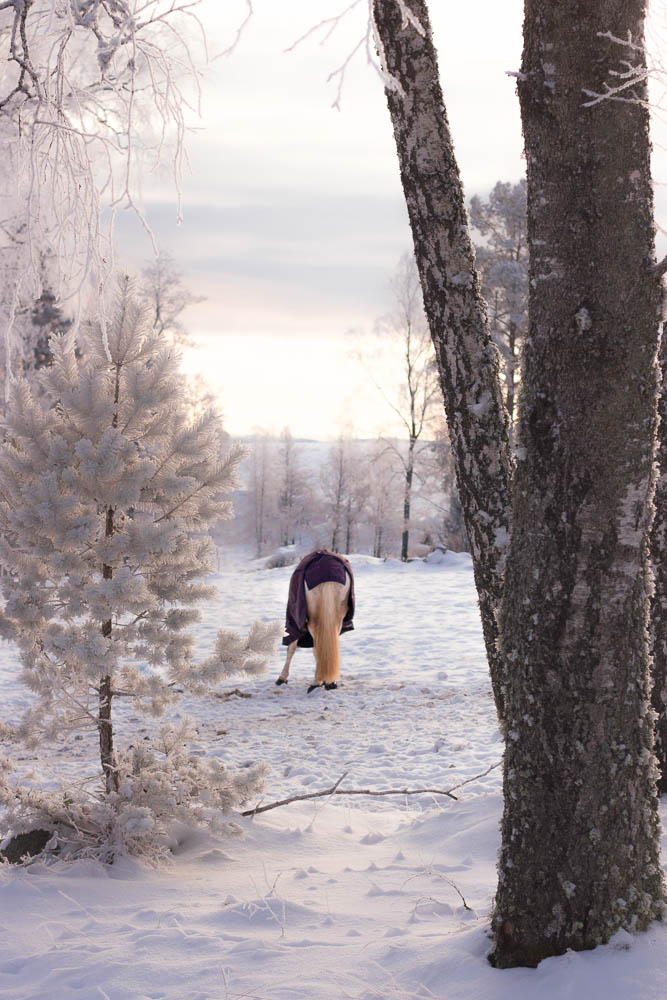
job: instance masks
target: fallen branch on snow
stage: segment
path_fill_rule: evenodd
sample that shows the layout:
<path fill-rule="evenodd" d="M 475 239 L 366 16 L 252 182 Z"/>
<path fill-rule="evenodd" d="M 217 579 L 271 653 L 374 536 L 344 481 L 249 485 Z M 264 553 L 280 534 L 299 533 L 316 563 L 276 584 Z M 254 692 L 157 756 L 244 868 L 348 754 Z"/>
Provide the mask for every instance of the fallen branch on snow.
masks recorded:
<path fill-rule="evenodd" d="M 238 688 L 234 688 L 223 692 L 214 692 L 214 696 L 222 700 L 226 700 L 235 696 L 241 698 L 251 698 L 252 694 L 248 692 L 245 692 Z"/>
<path fill-rule="evenodd" d="M 335 795 L 361 795 L 374 796 L 432 794 L 446 796 L 458 801 L 458 797 L 453 792 L 487 775 L 493 770 L 501 765 L 501 760 L 489 767 L 486 771 L 472 777 L 446 790 L 430 788 L 373 790 L 369 789 L 351 789 L 339 787 L 349 772 L 344 772 L 334 785 L 325 790 L 297 795 L 265 805 L 258 805 L 253 808 L 242 812 L 241 816 L 253 816 L 294 802 Z"/>

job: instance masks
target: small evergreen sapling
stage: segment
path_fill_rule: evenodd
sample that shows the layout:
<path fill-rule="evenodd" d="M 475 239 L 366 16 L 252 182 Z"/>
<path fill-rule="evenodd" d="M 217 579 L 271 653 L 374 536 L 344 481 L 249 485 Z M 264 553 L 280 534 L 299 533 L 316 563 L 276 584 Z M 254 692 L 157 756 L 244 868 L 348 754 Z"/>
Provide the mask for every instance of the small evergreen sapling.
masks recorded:
<path fill-rule="evenodd" d="M 223 424 L 213 410 L 191 421 L 183 400 L 184 381 L 174 349 L 150 325 L 125 281 L 107 329 L 93 324 L 84 333 L 80 357 L 69 334 L 52 339 L 53 366 L 39 372 L 37 392 L 25 380 L 14 383 L 0 455 L 0 560 L 8 572 L 3 581 L 5 607 L 0 619 L 1 633 L 18 645 L 25 681 L 40 699 L 21 721 L 20 736 L 32 742 L 90 726 L 98 730 L 104 793 L 80 798 L 15 789 L 5 777 L 0 782 L 0 802 L 9 807 L 9 821 L 15 830 L 50 823 L 77 849 L 154 854 L 168 818 L 211 823 L 255 792 L 264 770 L 259 766 L 234 776 L 216 761 L 206 763 L 185 753 L 186 729 L 165 728 L 153 750 L 116 751 L 112 707 L 117 697 L 130 698 L 143 709 L 159 716 L 175 697 L 174 683 L 201 694 L 229 675 L 260 673 L 277 637 L 277 625 L 255 623 L 247 638 L 221 630 L 211 657 L 194 662 L 194 639 L 187 629 L 200 619 L 196 604 L 215 590 L 199 581 L 211 572 L 214 548 L 207 529 L 217 520 L 232 515 L 227 497 L 236 484 L 236 467 L 244 452 L 234 447 L 223 456 Z"/>

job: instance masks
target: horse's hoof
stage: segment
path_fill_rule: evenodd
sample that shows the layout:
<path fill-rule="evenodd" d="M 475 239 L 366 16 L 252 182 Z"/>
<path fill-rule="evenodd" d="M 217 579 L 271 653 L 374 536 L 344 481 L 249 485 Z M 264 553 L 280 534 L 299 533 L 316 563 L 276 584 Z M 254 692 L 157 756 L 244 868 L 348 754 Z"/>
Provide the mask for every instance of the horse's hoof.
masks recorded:
<path fill-rule="evenodd" d="M 281 677 L 279 677 L 275 682 L 276 685 L 280 685 L 287 684 L 289 679 L 285 679 Z"/>
<path fill-rule="evenodd" d="M 312 684 L 308 687 L 307 692 L 309 694 L 323 685 L 317 684 Z"/>
<path fill-rule="evenodd" d="M 338 685 L 337 686 L 337 682 L 331 682 L 329 683 L 325 683 L 324 686 L 326 690 L 330 690 L 337 689 Z"/>

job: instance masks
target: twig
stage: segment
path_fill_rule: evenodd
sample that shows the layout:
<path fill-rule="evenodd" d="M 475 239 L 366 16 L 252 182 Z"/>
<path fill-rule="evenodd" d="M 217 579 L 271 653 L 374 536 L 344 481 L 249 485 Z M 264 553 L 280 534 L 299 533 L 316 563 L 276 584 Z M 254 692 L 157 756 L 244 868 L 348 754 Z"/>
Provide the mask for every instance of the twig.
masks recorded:
<path fill-rule="evenodd" d="M 503 763 L 499 761 L 491 766 L 484 772 L 467 779 L 450 789 L 446 790 L 431 788 L 374 790 L 370 789 L 356 789 L 338 788 L 349 772 L 344 773 L 332 787 L 321 791 L 292 796 L 288 798 L 261 806 L 257 806 L 240 814 L 244 816 L 252 816 L 293 802 L 334 795 L 363 795 L 372 796 L 428 794 L 443 795 L 458 801 L 458 797 L 452 792 L 488 774 Z"/>
<path fill-rule="evenodd" d="M 493 770 L 501 766 L 502 764 L 502 760 L 489 766 L 487 770 L 468 779 L 451 788 L 449 791 L 451 792 L 459 789 L 470 783 L 471 783 L 489 774 Z"/>
<path fill-rule="evenodd" d="M 241 815 L 246 816 L 253 816 L 259 813 L 293 802 L 336 794 L 338 787 L 343 780 L 347 776 L 348 772 L 344 772 L 335 784 L 329 789 L 323 791 L 298 795 L 282 800 L 262 806 L 257 806 L 252 809 L 244 811 Z"/>
<path fill-rule="evenodd" d="M 449 886 L 455 890 L 462 902 L 463 907 L 470 912 L 474 912 L 473 908 L 469 906 L 461 891 L 454 881 L 447 876 L 429 867 L 407 879 L 403 884 L 405 885 L 414 880 L 423 877 L 436 877 L 446 882 Z M 433 899 L 433 897 L 422 897 L 422 899 Z M 415 906 L 415 910 L 421 901 L 420 899 Z"/>
<path fill-rule="evenodd" d="M 656 264 L 653 270 L 655 275 L 658 277 L 661 277 L 667 273 L 667 254 L 660 263 Z"/>
<path fill-rule="evenodd" d="M 245 692 L 238 688 L 234 688 L 229 690 L 221 692 L 214 692 L 215 697 L 224 700 L 228 699 L 234 696 L 237 696 L 241 698 L 251 698 L 252 694 L 248 692 Z"/>

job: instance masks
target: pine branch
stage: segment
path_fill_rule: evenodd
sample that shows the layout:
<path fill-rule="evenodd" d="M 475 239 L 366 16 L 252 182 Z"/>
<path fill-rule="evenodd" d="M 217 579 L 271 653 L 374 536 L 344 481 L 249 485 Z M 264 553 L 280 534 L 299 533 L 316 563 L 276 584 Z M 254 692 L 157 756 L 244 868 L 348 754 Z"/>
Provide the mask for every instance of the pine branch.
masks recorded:
<path fill-rule="evenodd" d="M 458 801 L 458 797 L 453 794 L 453 792 L 489 774 L 491 770 L 500 766 L 503 762 L 499 761 L 489 767 L 486 771 L 472 777 L 447 790 L 431 788 L 374 790 L 370 789 L 356 789 L 338 788 L 349 772 L 344 773 L 332 787 L 321 791 L 292 796 L 285 799 L 252 808 L 241 813 L 244 816 L 253 816 L 290 803 L 322 797 L 337 795 L 356 795 L 377 796 L 430 794 L 446 796 Z"/>
<path fill-rule="evenodd" d="M 210 475 L 203 481 L 191 492 L 183 497 L 160 517 L 156 518 L 154 523 L 157 524 L 168 518 L 190 500 L 192 499 L 204 489 L 210 488 L 223 471 L 229 471 L 230 477 L 232 476 L 241 460 L 248 454 L 248 449 L 238 445 L 232 447 L 225 457 L 220 466 L 213 469 Z"/>

